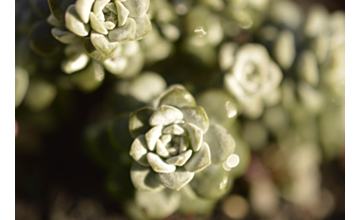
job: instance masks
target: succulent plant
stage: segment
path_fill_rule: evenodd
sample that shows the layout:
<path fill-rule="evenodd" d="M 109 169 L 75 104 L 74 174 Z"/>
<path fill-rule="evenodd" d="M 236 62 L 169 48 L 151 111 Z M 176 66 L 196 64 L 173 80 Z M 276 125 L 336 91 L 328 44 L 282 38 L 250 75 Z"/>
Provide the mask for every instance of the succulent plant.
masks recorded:
<path fill-rule="evenodd" d="M 153 102 L 155 108 L 147 107 L 139 109 L 131 114 L 129 124 L 130 132 L 135 139 L 132 144 L 130 154 L 136 162 L 133 166 L 131 172 L 131 178 L 135 187 L 140 190 L 151 191 L 156 191 L 161 190 L 165 187 L 178 191 L 186 185 L 193 179 L 195 174 L 203 170 L 211 164 L 218 164 L 224 162 L 233 151 L 235 146 L 234 140 L 220 125 L 210 124 L 207 114 L 202 107 L 196 106 L 195 100 L 190 93 L 185 90 L 182 86 L 172 86 Z"/>
<path fill-rule="evenodd" d="M 110 72 L 122 78 L 128 78 L 138 74 L 144 63 L 144 58 L 140 51 L 140 46 L 137 41 L 151 32 L 152 27 L 147 12 L 150 4 L 149 0 L 140 1 L 138 0 L 123 1 L 117 0 L 78 0 L 72 5 L 73 1 L 64 1 L 50 0 L 49 3 L 52 13 L 46 21 L 53 26 L 51 32 L 54 38 L 67 45 L 64 51 L 66 58 L 62 63 L 61 67 L 64 72 L 69 74 L 83 69 L 91 63 L 91 59 L 101 61 L 102 65 Z"/>
<path fill-rule="evenodd" d="M 263 112 L 264 104 L 271 105 L 277 104 L 280 100 L 280 96 L 278 87 L 282 79 L 282 72 L 276 63 L 272 61 L 265 47 L 259 44 L 245 44 L 236 50 L 236 45 L 232 43 L 224 44 L 220 51 L 220 65 L 224 71 L 231 71 L 225 75 L 224 80 L 225 87 L 229 93 L 235 97 L 238 103 L 238 109 L 244 113 L 248 117 L 253 118 L 257 118 L 261 116 Z"/>
<path fill-rule="evenodd" d="M 68 6 L 65 13 L 65 26 L 67 30 L 63 30 L 57 27 L 52 30 L 53 35 L 60 40 L 63 39 L 71 39 L 72 42 L 77 41 L 83 37 L 91 37 L 86 41 L 89 43 L 95 48 L 96 52 L 92 52 L 100 58 L 109 58 L 113 55 L 120 42 L 137 40 L 143 37 L 151 31 L 151 24 L 146 12 L 149 8 L 150 0 L 131 0 L 127 1 L 113 0 L 79 0 Z"/>

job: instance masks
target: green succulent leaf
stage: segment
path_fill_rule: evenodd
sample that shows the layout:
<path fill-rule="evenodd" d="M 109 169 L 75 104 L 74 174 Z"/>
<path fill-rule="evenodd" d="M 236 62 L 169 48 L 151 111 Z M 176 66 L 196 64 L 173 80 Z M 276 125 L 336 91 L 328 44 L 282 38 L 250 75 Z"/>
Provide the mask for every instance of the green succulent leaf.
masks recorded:
<path fill-rule="evenodd" d="M 152 168 L 155 172 L 164 173 L 171 173 L 175 171 L 176 170 L 176 166 L 174 165 L 170 165 L 165 162 L 156 154 L 150 152 L 146 154 L 148 162 Z"/>
<path fill-rule="evenodd" d="M 155 193 L 151 192 L 136 191 L 135 196 L 136 207 L 141 207 L 140 211 L 145 212 L 146 217 L 152 219 L 161 219 L 165 218 L 170 215 L 178 209 L 180 202 L 180 193 L 173 190 L 164 189 L 164 190 Z M 139 213 L 139 210 L 134 211 Z"/>
<path fill-rule="evenodd" d="M 129 127 L 130 133 L 133 138 L 136 138 L 138 135 L 143 134 L 144 134 L 151 128 L 149 124 L 149 120 L 155 111 L 153 108 L 149 107 L 143 107 L 145 108 L 141 108 L 135 111 L 130 114 Z"/>
<path fill-rule="evenodd" d="M 150 4 L 150 0 L 126 0 L 128 1 L 124 1 L 123 3 L 130 12 L 130 14 L 129 16 L 136 18 L 145 15 L 145 14 L 148 9 Z"/>
<path fill-rule="evenodd" d="M 130 13 L 128 9 L 119 1 L 115 1 L 116 8 L 117 10 L 118 20 L 119 26 L 123 26 L 127 20 L 128 17 Z"/>
<path fill-rule="evenodd" d="M 83 37 L 87 36 L 89 34 L 90 30 L 91 29 L 89 24 L 87 24 L 83 23 L 83 22 L 76 11 L 75 5 L 70 5 L 67 9 L 65 15 L 65 25 L 67 29 L 68 29 L 77 35 Z"/>
<path fill-rule="evenodd" d="M 237 105 L 234 99 L 228 94 L 222 90 L 218 89 L 209 89 L 197 96 L 197 101 L 198 105 L 203 107 L 210 120 L 213 122 L 220 124 L 226 128 L 231 126 L 235 122 L 238 115 Z"/>
<path fill-rule="evenodd" d="M 180 135 L 184 135 L 185 131 L 183 128 L 176 124 L 172 124 L 172 125 L 167 126 L 163 129 L 163 133 L 165 134 Z"/>
<path fill-rule="evenodd" d="M 208 143 L 210 148 L 211 154 L 211 160 L 213 164 L 218 164 L 224 162 L 234 151 L 235 146 L 235 142 L 233 138 L 228 132 L 226 129 L 221 126 L 217 124 L 210 124 L 209 130 L 207 132 L 204 136 L 204 141 Z"/>
<path fill-rule="evenodd" d="M 130 153 L 129 153 L 131 157 L 133 157 L 135 161 L 144 166 L 149 166 L 149 162 L 147 158 L 148 149 L 145 137 L 144 135 L 139 135 L 133 142 L 131 146 Z"/>
<path fill-rule="evenodd" d="M 110 72 L 114 74 L 122 74 L 124 70 L 125 70 L 129 63 L 127 58 L 123 57 L 115 57 L 107 59 L 103 62 L 104 67 Z"/>
<path fill-rule="evenodd" d="M 61 51 L 62 47 L 61 43 L 54 38 L 51 32 L 52 26 L 45 21 L 38 21 L 38 22 L 34 24 L 29 34 L 30 38 L 30 45 L 31 49 L 40 55 L 45 56 L 50 56 L 54 55 L 60 51 Z"/>
<path fill-rule="evenodd" d="M 93 45 L 104 57 L 108 57 L 112 55 L 115 51 L 119 45 L 117 42 L 110 42 L 108 38 L 105 36 L 94 31 L 92 31 L 90 37 L 91 41 Z"/>
<path fill-rule="evenodd" d="M 95 48 L 90 39 L 90 37 L 85 37 L 87 38 L 84 38 L 83 42 L 84 48 L 87 54 L 92 58 L 98 60 L 105 60 L 106 58 Z"/>
<path fill-rule="evenodd" d="M 129 153 L 132 142 L 132 139 L 129 130 L 129 116 L 126 114 L 122 114 L 117 117 L 109 126 L 108 130 L 110 139 L 111 139 L 113 147 L 119 152 L 124 153 Z"/>
<path fill-rule="evenodd" d="M 168 125 L 178 120 L 179 120 L 183 119 L 183 115 L 180 110 L 171 106 L 165 105 L 161 105 L 163 106 L 158 107 L 149 120 L 150 125 L 152 126 L 161 125 Z"/>
<path fill-rule="evenodd" d="M 38 79 L 34 80 L 31 80 L 30 83 L 29 88 L 27 92 L 25 97 L 24 102 L 28 108 L 34 112 L 39 112 L 49 107 L 54 100 L 57 94 L 57 87 L 52 84 L 46 81 Z"/>
<path fill-rule="evenodd" d="M 165 90 L 166 86 L 166 82 L 159 74 L 152 72 L 143 72 L 142 74 L 138 76 L 130 82 L 129 89 L 128 93 L 138 100 L 145 103 L 150 103 L 153 99 L 159 95 Z"/>
<path fill-rule="evenodd" d="M 24 98 L 28 89 L 29 83 L 29 76 L 28 71 L 20 67 L 16 66 L 15 69 L 15 107 L 17 107 L 20 105 Z"/>
<path fill-rule="evenodd" d="M 73 33 L 69 31 L 65 31 L 58 28 L 53 28 L 52 27 L 51 32 L 53 36 L 53 37 L 62 43 L 66 44 L 70 44 L 80 42 L 81 38 L 76 35 Z"/>
<path fill-rule="evenodd" d="M 184 166 L 185 169 L 190 172 L 198 172 L 202 170 L 211 164 L 211 154 L 210 149 L 207 143 L 203 142 L 201 147 L 199 151 L 198 152 L 194 152 L 194 154 L 190 159 Z"/>
<path fill-rule="evenodd" d="M 34 0 L 30 1 L 32 8 L 37 15 L 42 18 L 45 18 L 51 14 L 51 12 L 47 1 L 45 0 Z"/>
<path fill-rule="evenodd" d="M 197 106 L 185 106 L 180 108 L 181 112 L 183 113 L 184 119 L 187 123 L 190 123 L 196 126 L 201 129 L 204 133 L 206 133 L 209 127 L 209 120 L 207 115 L 203 107 Z"/>
<path fill-rule="evenodd" d="M 194 176 L 194 174 L 193 172 L 189 172 L 185 170 L 182 168 L 177 168 L 176 171 L 169 173 L 158 173 L 157 176 L 158 179 L 161 184 L 168 188 L 178 191 L 192 180 Z"/>
<path fill-rule="evenodd" d="M 203 130 L 202 130 L 195 125 L 191 123 L 186 123 L 184 126 L 188 132 L 190 140 L 190 141 L 192 148 L 195 152 L 199 151 L 201 146 L 202 146 L 203 140 L 203 134 L 204 134 Z"/>
<path fill-rule="evenodd" d="M 95 0 L 77 0 L 75 4 L 75 8 L 77 13 L 81 19 L 83 21 L 81 22 L 87 23 L 89 22 L 90 14 L 92 6 Z"/>
<path fill-rule="evenodd" d="M 93 12 L 90 12 L 90 25 L 92 29 L 101 34 L 106 35 L 108 34 L 108 31 L 103 22 L 100 21 Z"/>
<path fill-rule="evenodd" d="M 223 169 L 221 165 L 214 165 L 212 164 L 200 172 L 196 173 L 196 174 L 193 179 L 190 183 L 190 185 L 196 194 L 200 197 L 206 199 L 217 199 L 224 195 L 226 193 L 228 184 L 228 172 Z"/>
<path fill-rule="evenodd" d="M 150 151 L 154 151 L 155 147 L 156 144 L 158 139 L 159 139 L 162 134 L 162 130 L 163 126 L 160 124 L 150 129 L 145 135 L 146 140 L 148 148 Z"/>
<path fill-rule="evenodd" d="M 110 41 L 115 42 L 127 41 L 136 39 L 136 35 L 135 37 L 137 25 L 134 19 L 130 18 L 128 18 L 126 23 L 124 26 L 120 27 L 114 29 L 109 31 L 109 37 Z"/>
<path fill-rule="evenodd" d="M 105 72 L 103 67 L 101 63 L 100 62 L 96 60 L 92 60 L 88 66 L 80 71 L 71 75 L 71 81 L 84 92 L 91 92 L 97 89 L 103 82 L 105 76 Z"/>
<path fill-rule="evenodd" d="M 65 73 L 70 74 L 75 72 L 81 70 L 86 67 L 90 60 L 90 58 L 84 51 L 81 44 L 71 44 L 66 47 L 65 46 L 64 52 L 67 58 L 63 60 L 61 64 L 61 68 Z"/>
<path fill-rule="evenodd" d="M 150 168 L 149 167 L 145 167 L 135 162 L 131 168 L 130 175 L 131 175 L 131 179 L 136 189 L 144 191 L 150 191 L 154 192 L 162 190 L 164 186 L 160 184 L 156 177 L 156 173 Z"/>
<path fill-rule="evenodd" d="M 165 92 L 160 98 L 158 105 L 167 105 L 177 107 L 179 108 L 185 106 L 196 106 L 196 102 L 193 96 L 187 90 L 177 87 L 175 87 Z"/>
<path fill-rule="evenodd" d="M 65 21 L 65 13 L 69 5 L 74 4 L 76 0 L 48 0 L 48 1 L 50 8 L 52 14 L 58 21 L 63 22 Z"/>
<path fill-rule="evenodd" d="M 192 154 L 192 150 L 188 150 L 176 156 L 174 156 L 170 158 L 167 159 L 166 162 L 167 163 L 171 165 L 182 166 L 188 161 Z"/>
<path fill-rule="evenodd" d="M 181 195 L 181 203 L 179 208 L 179 212 L 180 212 L 187 215 L 191 214 L 192 215 L 210 215 L 212 212 L 217 202 L 217 200 L 210 200 L 204 199 L 197 197 L 189 185 L 185 185 L 180 191 Z"/>
<path fill-rule="evenodd" d="M 144 16 L 134 18 L 134 20 L 136 23 L 135 39 L 137 40 L 142 38 L 149 34 L 151 32 L 152 28 L 151 22 L 147 14 L 142 15 Z"/>

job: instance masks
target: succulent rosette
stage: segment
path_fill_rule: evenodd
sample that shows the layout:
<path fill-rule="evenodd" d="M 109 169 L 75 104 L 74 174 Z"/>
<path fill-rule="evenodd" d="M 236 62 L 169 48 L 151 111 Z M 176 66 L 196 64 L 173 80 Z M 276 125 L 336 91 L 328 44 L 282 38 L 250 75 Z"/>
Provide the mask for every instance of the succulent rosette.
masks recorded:
<path fill-rule="evenodd" d="M 115 0 L 77 0 L 74 4 L 74 1 L 62 1 L 50 0 L 49 3 L 52 13 L 47 19 L 48 23 L 54 26 L 51 31 L 52 35 L 59 41 L 67 45 L 64 51 L 66 58 L 63 62 L 61 67 L 64 72 L 69 74 L 81 70 L 90 63 L 91 59 L 99 60 L 108 71 L 123 78 L 131 77 L 139 72 L 144 63 L 144 58 L 140 51 L 140 47 L 137 41 L 150 33 L 152 28 L 150 20 L 147 14 L 150 2 L 149 0 L 129 0 L 125 1 Z"/>
<path fill-rule="evenodd" d="M 229 93 L 235 97 L 238 103 L 238 107 L 248 118 L 257 118 L 262 115 L 265 104 L 269 106 L 277 104 L 280 100 L 280 91 L 278 87 L 283 77 L 280 69 L 276 63 L 272 61 L 265 47 L 259 44 L 252 44 L 248 43 L 237 49 L 235 44 L 231 43 L 223 45 L 220 51 L 220 65 L 223 70 L 230 70 L 230 72 L 225 75 L 224 80 L 225 87 Z"/>
<path fill-rule="evenodd" d="M 222 164 L 234 152 L 235 144 L 233 137 L 221 126 L 216 124 L 210 124 L 208 117 L 204 109 L 196 104 L 195 100 L 192 95 L 181 86 L 173 86 L 160 95 L 160 97 L 154 101 L 154 108 L 150 107 L 145 107 L 131 113 L 129 123 L 130 134 L 135 138 L 130 149 L 130 154 L 135 161 L 131 171 L 131 178 L 134 185 L 139 191 L 161 191 L 164 187 L 178 191 L 194 179 L 195 173 L 199 173 L 209 177 L 202 172 L 206 168 L 218 164 Z M 200 186 L 201 175 L 195 180 Z"/>
<path fill-rule="evenodd" d="M 86 41 L 88 51 L 99 58 L 110 58 L 115 52 L 121 42 L 137 40 L 143 37 L 151 31 L 151 24 L 146 12 L 149 8 L 150 0 L 129 0 L 125 1 L 115 0 L 77 0 L 75 3 L 68 6 L 65 13 L 65 26 L 67 30 L 63 30 L 57 27 L 53 29 L 52 33 L 57 38 L 73 42 L 79 40 L 79 37 L 89 37 L 88 41 Z M 91 51 L 91 46 L 93 46 L 96 51 Z"/>

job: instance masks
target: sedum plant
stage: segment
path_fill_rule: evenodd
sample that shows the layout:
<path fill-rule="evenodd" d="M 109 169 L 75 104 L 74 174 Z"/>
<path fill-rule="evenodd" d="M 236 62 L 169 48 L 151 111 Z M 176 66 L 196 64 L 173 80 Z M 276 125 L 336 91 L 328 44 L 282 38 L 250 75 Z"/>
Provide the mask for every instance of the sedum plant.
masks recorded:
<path fill-rule="evenodd" d="M 48 17 L 47 22 L 53 26 L 51 32 L 54 38 L 67 45 L 64 50 L 65 58 L 62 63 L 61 67 L 64 72 L 70 74 L 81 70 L 90 65 L 95 60 L 100 61 L 106 70 L 122 78 L 129 78 L 140 72 L 144 62 L 144 58 L 141 53 L 140 46 L 137 40 L 141 39 L 151 32 L 152 27 L 147 12 L 150 4 L 149 0 L 142 1 L 134 0 L 129 1 L 111 0 L 89 0 L 91 1 L 78 0 L 73 5 L 71 1 L 62 1 L 50 0 L 49 3 L 52 14 Z M 96 68 L 92 70 L 96 73 Z"/>
<path fill-rule="evenodd" d="M 282 79 L 282 72 L 279 67 L 270 57 L 265 47 L 259 44 L 253 44 L 249 43 L 242 46 L 238 49 L 236 49 L 236 44 L 232 43 L 227 43 L 222 46 L 219 57 L 221 68 L 225 71 L 229 71 L 224 77 L 224 82 L 226 90 L 235 97 L 238 103 L 238 109 L 243 112 L 244 115 L 250 118 L 257 118 L 261 116 L 265 105 L 276 105 L 280 100 L 280 95 L 278 87 Z"/>
<path fill-rule="evenodd" d="M 90 42 L 95 49 L 93 53 L 102 58 L 105 57 L 111 57 L 121 42 L 137 40 L 143 37 L 151 31 L 151 24 L 149 18 L 146 13 L 148 9 L 150 2 L 149 0 L 134 0 L 124 1 L 116 0 L 112 1 L 108 0 L 78 0 L 73 4 L 69 5 L 65 13 L 65 25 L 67 32 L 56 27 L 52 31 L 53 35 L 59 39 L 71 39 L 76 42 L 79 38 L 90 37 Z"/>
<path fill-rule="evenodd" d="M 217 164 L 225 161 L 234 149 L 235 143 L 231 135 L 227 133 L 225 129 L 219 125 L 209 123 L 208 116 L 202 107 L 196 106 L 195 100 L 190 93 L 185 90 L 182 86 L 173 86 L 163 93 L 159 98 L 154 101 L 154 108 L 150 107 L 145 107 L 131 113 L 129 121 L 130 134 L 135 138 L 130 149 L 130 154 L 135 161 L 131 171 L 131 178 L 134 185 L 138 190 L 151 191 L 161 191 L 164 187 L 178 191 L 190 182 L 194 178 L 195 174 L 200 172 L 213 163 Z"/>

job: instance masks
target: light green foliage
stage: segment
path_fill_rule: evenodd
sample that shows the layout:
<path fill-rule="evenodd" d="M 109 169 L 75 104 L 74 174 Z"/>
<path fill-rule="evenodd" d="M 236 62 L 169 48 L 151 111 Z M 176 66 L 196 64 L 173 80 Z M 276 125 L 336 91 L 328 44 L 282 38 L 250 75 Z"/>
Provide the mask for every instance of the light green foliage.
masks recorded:
<path fill-rule="evenodd" d="M 139 190 L 146 191 L 156 191 L 162 189 L 160 186 L 178 191 L 185 186 L 195 178 L 201 183 L 201 178 L 196 177 L 197 174 L 202 175 L 203 170 L 211 164 L 220 164 L 225 161 L 234 150 L 235 144 L 233 139 L 222 126 L 215 124 L 209 124 L 209 120 L 207 115 L 203 108 L 195 105 L 195 101 L 191 94 L 186 91 L 182 86 L 172 86 L 162 94 L 155 101 L 155 110 L 148 108 L 139 109 L 131 114 L 129 124 L 130 131 L 135 138 L 130 150 L 130 154 L 136 162 L 131 171 L 131 177 L 135 187 Z M 218 188 L 213 186 L 210 193 L 221 196 L 223 193 L 214 193 L 218 190 L 224 191 L 225 188 Z M 194 191 L 198 194 L 200 188 Z"/>
<path fill-rule="evenodd" d="M 238 104 L 238 109 L 242 111 L 248 118 L 258 118 L 262 115 L 265 102 L 270 102 L 272 106 L 280 101 L 280 97 L 275 93 L 283 77 L 280 69 L 276 63 L 272 61 L 265 47 L 259 44 L 245 44 L 239 48 L 234 56 L 232 67 L 229 73 L 225 74 L 224 81 L 225 87 L 228 92 L 235 97 Z"/>
<path fill-rule="evenodd" d="M 29 88 L 24 100 L 25 105 L 34 112 L 38 112 L 43 110 L 47 108 L 54 100 L 56 96 L 57 92 L 57 88 L 52 84 L 46 81 L 42 80 L 32 80 L 30 83 Z"/>
<path fill-rule="evenodd" d="M 28 89 L 29 81 L 29 79 L 28 72 L 24 69 L 20 67 L 15 67 L 15 108 L 19 106 L 24 98 Z"/>

